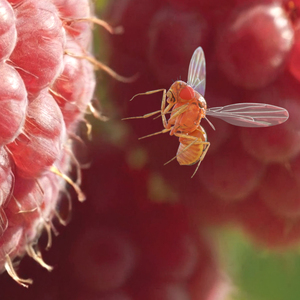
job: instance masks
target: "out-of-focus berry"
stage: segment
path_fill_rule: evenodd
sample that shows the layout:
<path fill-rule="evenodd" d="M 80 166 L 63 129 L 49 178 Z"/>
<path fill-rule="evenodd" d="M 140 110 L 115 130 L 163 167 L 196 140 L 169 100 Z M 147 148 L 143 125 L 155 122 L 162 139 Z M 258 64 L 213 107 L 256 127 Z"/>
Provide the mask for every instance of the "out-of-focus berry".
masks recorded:
<path fill-rule="evenodd" d="M 180 63 L 186 54 L 185 50 L 196 40 L 204 48 L 207 70 L 206 99 L 208 108 L 222 106 L 239 102 L 258 102 L 272 104 L 286 108 L 291 116 L 285 124 L 268 128 L 251 129 L 234 127 L 219 120 L 209 119 L 215 126 L 216 131 L 212 130 L 204 119 L 201 124 L 207 132 L 207 136 L 211 146 L 195 177 L 191 181 L 189 177 L 193 172 L 192 167 L 180 166 L 175 161 L 165 166 L 161 166 L 173 156 L 178 146 L 178 140 L 163 133 L 138 142 L 149 154 L 147 167 L 150 171 L 159 172 L 163 178 L 173 189 L 179 201 L 185 204 L 192 215 L 198 217 L 199 223 L 207 225 L 221 225 L 225 223 L 239 224 L 263 246 L 273 248 L 293 245 L 300 239 L 297 229 L 297 191 L 299 187 L 297 165 L 299 157 L 299 77 L 297 71 L 297 57 L 299 17 L 299 1 L 271 1 L 267 0 L 231 1 L 218 1 L 218 8 L 205 1 L 191 1 L 168 0 L 147 14 L 147 25 L 143 27 L 147 52 L 140 53 L 137 63 L 136 52 L 126 46 L 125 39 L 113 52 L 111 60 L 115 67 L 129 71 L 135 64 L 141 73 L 141 79 L 134 85 L 125 86 L 114 82 L 111 94 L 120 110 L 122 117 L 140 115 L 160 109 L 161 95 L 157 94 L 142 96 L 132 102 L 124 102 L 137 93 L 162 88 L 168 89 L 174 79 L 187 80 L 188 60 L 184 70 Z M 159 120 L 141 120 L 128 122 L 133 134 L 128 137 L 130 146 L 133 138 L 160 131 L 163 127 Z M 131 40 L 138 41 L 140 36 L 130 27 L 127 33 Z M 127 14 L 134 13 L 133 1 L 127 0 Z M 114 2 L 110 9 L 123 15 Z M 282 176 L 289 182 L 285 185 L 280 183 Z M 202 15 L 197 21 L 193 21 L 196 14 Z M 194 26 L 202 29 L 199 31 L 190 30 Z M 291 231 L 287 230 L 290 221 L 293 225 Z M 118 41 L 112 36 L 112 46 Z M 290 191 L 285 193 L 286 185 L 290 186 Z M 261 209 L 261 215 L 258 221 L 255 211 L 259 214 Z M 252 208 L 250 199 L 256 199 Z M 249 207 L 252 213 L 246 213 Z"/>
<path fill-rule="evenodd" d="M 285 11 L 279 3 L 271 4 L 266 4 L 262 3 L 234 11 L 225 25 L 220 30 L 219 37 L 216 45 L 216 49 L 220 69 L 221 69 L 232 83 L 245 88 L 262 88 L 274 80 L 283 69 L 289 53 L 293 45 L 294 37 L 294 32 L 290 21 Z"/>

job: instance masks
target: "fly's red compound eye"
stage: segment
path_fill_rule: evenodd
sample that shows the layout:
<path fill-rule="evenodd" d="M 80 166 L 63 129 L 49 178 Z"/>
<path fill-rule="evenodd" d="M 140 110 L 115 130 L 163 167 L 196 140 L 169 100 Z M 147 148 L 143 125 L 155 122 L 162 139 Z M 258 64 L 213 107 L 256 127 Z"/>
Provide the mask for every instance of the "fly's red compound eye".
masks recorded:
<path fill-rule="evenodd" d="M 185 101 L 191 100 L 194 96 L 194 91 L 192 87 L 187 86 L 185 87 L 180 91 L 179 95 L 182 100 L 187 100 Z"/>

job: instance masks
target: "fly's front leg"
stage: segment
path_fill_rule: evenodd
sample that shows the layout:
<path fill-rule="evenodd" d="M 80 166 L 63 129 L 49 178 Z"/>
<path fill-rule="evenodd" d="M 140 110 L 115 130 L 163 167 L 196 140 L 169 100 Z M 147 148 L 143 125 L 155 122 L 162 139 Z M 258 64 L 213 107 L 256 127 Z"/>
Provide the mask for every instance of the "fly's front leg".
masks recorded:
<path fill-rule="evenodd" d="M 130 100 L 131 101 L 136 97 L 142 95 L 148 95 L 163 91 L 163 100 L 166 96 L 166 90 L 164 89 L 157 89 L 159 90 L 148 91 L 143 93 L 139 93 L 133 96 Z M 144 118 L 148 118 L 154 115 L 163 112 L 160 110 L 154 112 L 148 113 L 142 116 L 130 117 L 124 118 L 121 120 L 137 119 Z"/>
<path fill-rule="evenodd" d="M 166 108 L 167 99 L 166 94 L 166 90 L 165 90 L 163 95 L 161 108 L 161 112 L 163 124 L 164 128 L 169 129 L 171 128 L 172 124 L 169 124 L 170 120 L 172 120 L 176 118 L 179 115 L 186 110 L 187 106 L 188 105 L 182 105 L 185 107 L 183 108 L 180 107 L 175 109 L 171 111 L 171 110 L 175 104 L 175 102 L 172 102 L 167 105 L 167 107 Z M 169 121 L 168 122 L 165 115 L 169 113 L 173 114 L 169 119 Z M 173 113 L 176 112 L 176 114 Z"/>
<path fill-rule="evenodd" d="M 169 117 L 169 122 L 174 119 L 176 119 L 176 118 L 187 110 L 188 104 L 185 104 L 183 105 L 179 107 L 178 107 L 172 111 L 172 114 L 170 118 Z"/>
<path fill-rule="evenodd" d="M 122 120 L 137 119 L 143 118 L 147 118 L 152 116 L 158 113 L 161 113 L 160 109 L 159 111 L 157 111 L 143 115 L 144 116 L 140 116 L 132 117 L 122 118 Z"/>
<path fill-rule="evenodd" d="M 158 132 L 147 135 L 139 138 L 139 140 L 150 137 L 156 135 L 168 132 L 169 131 L 171 130 L 169 129 L 163 129 L 163 130 Z"/>
<path fill-rule="evenodd" d="M 174 104 L 169 104 L 166 108 L 166 98 L 167 100 L 166 94 L 166 90 L 164 90 L 162 99 L 161 108 L 161 115 L 164 128 L 168 129 L 167 124 L 167 120 L 165 115 L 169 112 Z"/>
<path fill-rule="evenodd" d="M 142 95 L 148 95 L 163 91 L 164 94 L 166 94 L 166 90 L 164 89 L 158 89 L 156 90 L 148 91 L 143 93 L 139 93 L 133 96 L 130 100 L 131 101 L 136 97 Z"/>
<path fill-rule="evenodd" d="M 175 120 L 176 118 L 187 110 L 188 104 L 185 104 L 170 111 L 174 104 L 170 103 L 165 109 L 163 113 L 164 117 L 163 120 L 163 124 L 165 128 L 172 129 L 173 127 L 171 126 L 175 124 Z M 167 121 L 165 116 L 167 113 L 171 113 L 171 115 L 168 121 Z M 171 132 L 171 135 L 175 134 L 173 133 L 175 132 Z"/>

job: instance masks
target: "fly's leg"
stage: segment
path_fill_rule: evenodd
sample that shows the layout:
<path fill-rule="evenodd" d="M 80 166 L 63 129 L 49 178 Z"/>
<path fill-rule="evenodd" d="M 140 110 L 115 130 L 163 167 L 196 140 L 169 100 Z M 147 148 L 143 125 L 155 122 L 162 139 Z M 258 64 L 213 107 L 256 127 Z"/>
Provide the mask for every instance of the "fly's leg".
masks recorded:
<path fill-rule="evenodd" d="M 161 110 L 160 110 L 158 111 L 157 111 L 143 115 L 144 116 L 140 116 L 132 117 L 122 118 L 122 120 L 137 119 L 143 118 L 147 118 L 152 116 L 158 113 L 161 113 Z M 158 117 L 160 117 L 159 115 Z"/>
<path fill-rule="evenodd" d="M 174 109 L 171 111 L 170 111 L 174 104 L 170 103 L 165 109 L 161 115 L 162 115 L 163 126 L 167 129 L 171 129 L 173 128 L 172 125 L 176 124 L 171 122 L 174 120 L 176 120 L 176 118 L 187 110 L 188 104 L 183 105 Z M 172 114 L 168 121 L 167 120 L 165 115 L 169 113 L 171 113 Z M 172 135 L 175 133 L 171 131 L 170 135 Z"/>
<path fill-rule="evenodd" d="M 187 108 L 188 104 L 184 104 L 186 105 L 183 105 L 174 109 L 171 112 L 170 107 L 168 110 L 168 106 L 165 110 L 164 113 L 165 115 L 178 112 L 180 109 L 180 113 L 175 115 L 174 117 L 174 115 L 171 117 L 169 118 L 171 119 L 176 117 L 185 111 L 185 110 L 187 110 L 182 108 Z M 161 116 L 156 116 L 154 119 L 154 120 L 160 117 Z M 161 111 L 156 111 L 159 112 Z"/>
<path fill-rule="evenodd" d="M 131 101 L 136 97 L 142 95 L 148 95 L 163 91 L 164 96 L 166 94 L 166 90 L 164 89 L 158 89 L 156 90 L 148 91 L 143 93 L 139 93 L 133 96 L 130 100 Z"/>
<path fill-rule="evenodd" d="M 210 146 L 210 143 L 208 142 L 205 143 L 207 144 L 199 160 L 199 162 L 194 172 L 191 177 L 192 179 L 198 170 L 200 166 L 200 165 L 204 158 Z"/>
<path fill-rule="evenodd" d="M 170 118 L 170 120 L 177 117 L 181 114 L 187 110 L 188 104 L 185 104 L 177 108 L 172 111 L 173 114 Z"/>
<path fill-rule="evenodd" d="M 143 93 L 139 93 L 133 96 L 130 100 L 131 101 L 136 97 L 142 95 L 148 95 L 163 91 L 161 110 L 146 114 L 142 116 L 133 117 L 123 118 L 122 120 L 134 119 L 147 118 L 159 113 L 161 114 L 163 124 L 166 129 L 167 120 L 164 114 L 166 99 L 166 89 L 157 89 L 159 90 L 148 91 Z M 171 107 L 167 110 L 167 111 L 171 109 Z"/>
<path fill-rule="evenodd" d="M 169 103 L 167 107 L 166 106 L 166 90 L 164 90 L 163 97 L 162 96 L 161 111 L 161 115 L 164 128 L 168 128 L 168 123 L 165 115 L 170 111 L 174 104 L 175 103 Z"/>
<path fill-rule="evenodd" d="M 160 134 L 165 133 L 171 130 L 172 129 L 163 129 L 163 130 L 158 132 L 147 135 L 139 138 L 139 140 L 150 137 L 156 135 Z"/>

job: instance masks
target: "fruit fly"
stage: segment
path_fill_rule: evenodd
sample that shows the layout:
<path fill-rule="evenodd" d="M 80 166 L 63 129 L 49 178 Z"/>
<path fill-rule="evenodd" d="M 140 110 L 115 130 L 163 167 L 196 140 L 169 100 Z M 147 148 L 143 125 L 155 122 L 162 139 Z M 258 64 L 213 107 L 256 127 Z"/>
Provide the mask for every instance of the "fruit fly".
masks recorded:
<path fill-rule="evenodd" d="M 202 119 L 206 119 L 212 128 L 215 129 L 206 116 L 211 116 L 221 119 L 230 124 L 243 127 L 267 127 L 280 124 L 288 120 L 289 114 L 286 109 L 274 105 L 259 103 L 238 103 L 220 107 L 207 108 L 206 102 L 204 98 L 206 83 L 206 64 L 203 49 L 199 46 L 194 52 L 190 62 L 187 82 L 179 80 L 173 83 L 168 91 L 161 89 L 136 94 L 131 100 L 140 95 L 147 95 L 159 92 L 163 92 L 161 106 L 161 110 L 149 113 L 142 116 L 125 118 L 125 119 L 146 118 L 160 114 L 164 128 L 163 130 L 143 137 L 144 138 L 163 133 L 170 132 L 170 135 L 178 136 L 180 144 L 176 156 L 167 163 L 176 158 L 180 165 L 191 165 L 198 163 L 197 167 L 192 177 L 194 176 L 206 154 L 210 145 L 207 139 L 206 132 L 200 124 Z M 170 114 L 168 121 L 166 115 Z"/>

